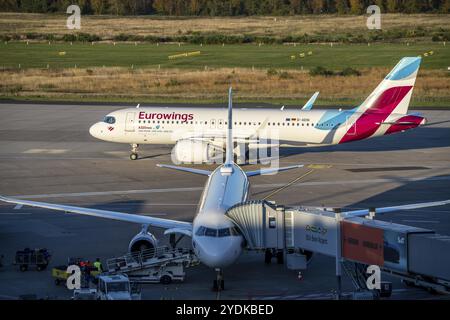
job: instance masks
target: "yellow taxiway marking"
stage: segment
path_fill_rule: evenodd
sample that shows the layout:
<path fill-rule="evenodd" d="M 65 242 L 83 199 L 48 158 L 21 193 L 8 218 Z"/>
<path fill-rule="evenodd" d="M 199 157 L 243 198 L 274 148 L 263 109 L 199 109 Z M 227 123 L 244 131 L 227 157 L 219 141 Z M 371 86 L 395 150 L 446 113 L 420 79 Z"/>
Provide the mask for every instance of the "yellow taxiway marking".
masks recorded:
<path fill-rule="evenodd" d="M 311 164 L 307 166 L 307 168 L 311 169 L 302 175 L 296 178 L 280 188 L 277 189 L 269 194 L 262 199 L 265 200 L 277 194 L 282 191 L 301 180 L 312 173 L 316 170 L 321 169 L 325 169 L 333 167 L 331 165 L 317 164 Z"/>

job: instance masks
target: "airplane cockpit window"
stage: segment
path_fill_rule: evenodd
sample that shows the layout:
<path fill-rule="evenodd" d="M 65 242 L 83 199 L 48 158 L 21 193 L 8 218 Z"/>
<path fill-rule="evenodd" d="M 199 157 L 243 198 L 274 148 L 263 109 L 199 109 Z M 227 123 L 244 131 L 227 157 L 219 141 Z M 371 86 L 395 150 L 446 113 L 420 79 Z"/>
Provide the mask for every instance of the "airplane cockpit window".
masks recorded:
<path fill-rule="evenodd" d="M 205 236 L 212 237 L 217 237 L 217 231 L 216 229 L 206 228 L 205 232 Z"/>
<path fill-rule="evenodd" d="M 218 237 L 226 237 L 231 235 L 231 229 L 229 228 L 222 228 L 224 229 L 219 229 L 218 232 Z"/>
<path fill-rule="evenodd" d="M 204 236 L 205 234 L 205 232 L 206 228 L 202 226 L 200 226 L 197 230 L 196 235 L 199 236 Z"/>
<path fill-rule="evenodd" d="M 207 228 L 207 227 L 202 226 L 197 229 L 197 230 L 195 234 L 198 236 L 217 237 L 221 237 L 238 236 L 240 235 L 240 231 L 235 227 L 218 229 Z"/>
<path fill-rule="evenodd" d="M 106 116 L 103 121 L 104 122 L 110 124 L 114 124 L 116 120 L 115 117 L 110 116 Z"/>

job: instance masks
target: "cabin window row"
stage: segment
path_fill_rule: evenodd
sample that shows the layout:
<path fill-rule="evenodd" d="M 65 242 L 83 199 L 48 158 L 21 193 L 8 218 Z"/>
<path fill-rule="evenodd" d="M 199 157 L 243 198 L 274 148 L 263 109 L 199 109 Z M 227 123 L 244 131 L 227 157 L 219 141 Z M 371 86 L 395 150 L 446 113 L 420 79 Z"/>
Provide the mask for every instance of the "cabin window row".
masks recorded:
<path fill-rule="evenodd" d="M 145 123 L 152 124 L 150 123 L 157 124 L 196 124 L 194 125 L 202 124 L 207 125 L 209 121 L 179 121 L 149 120 L 140 120 L 137 122 L 145 124 Z M 314 126 L 314 123 L 310 123 L 308 122 L 304 123 L 295 122 L 297 123 L 291 122 L 267 122 L 268 126 L 298 126 L 296 127 L 303 126 Z M 251 125 L 255 126 L 257 125 L 261 126 L 261 122 L 234 122 L 234 125 Z M 316 126 L 323 127 L 334 127 L 335 125 L 330 123 L 320 124 Z M 227 121 L 223 123 L 219 123 L 219 125 L 227 125 Z M 337 125 L 338 126 L 341 124 L 339 123 Z"/>

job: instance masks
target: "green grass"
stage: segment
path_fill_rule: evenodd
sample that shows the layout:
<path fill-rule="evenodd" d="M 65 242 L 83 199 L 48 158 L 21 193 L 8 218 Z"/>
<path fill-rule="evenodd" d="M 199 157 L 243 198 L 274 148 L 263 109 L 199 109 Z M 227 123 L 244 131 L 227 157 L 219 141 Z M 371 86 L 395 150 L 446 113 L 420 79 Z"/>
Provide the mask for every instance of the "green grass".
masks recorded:
<path fill-rule="evenodd" d="M 151 104 L 173 104 L 177 103 L 182 104 L 200 104 L 198 105 L 224 103 L 225 99 L 211 99 L 185 98 L 181 97 L 177 98 L 172 97 L 160 98 L 155 97 L 149 98 L 143 97 L 135 98 L 127 96 L 123 97 L 111 96 L 107 95 L 94 97 L 90 96 L 70 95 L 53 97 L 37 95 L 24 96 L 8 95 L 0 95 L 0 102 L 5 101 L 32 102 L 68 102 L 97 103 L 113 103 L 142 104 L 146 103 Z M 247 103 L 258 104 L 269 104 L 279 107 L 283 105 L 300 107 L 307 101 L 304 99 L 274 99 L 267 98 L 260 100 L 235 97 L 235 103 L 242 105 Z M 359 104 L 362 100 L 350 99 L 330 100 L 322 97 L 321 100 L 315 103 L 315 108 L 353 108 Z M 450 105 L 449 101 L 442 100 L 424 101 L 414 101 L 414 96 L 409 110 L 417 110 L 430 108 L 433 109 L 450 109 Z"/>
<path fill-rule="evenodd" d="M 82 68 L 108 66 L 141 68 L 146 67 L 179 68 L 194 69 L 207 67 L 212 68 L 227 67 L 299 69 L 320 66 L 336 70 L 348 67 L 358 68 L 375 67 L 384 67 L 391 68 L 401 58 L 407 56 L 417 56 L 430 51 L 434 51 L 433 55 L 425 58 L 422 67 L 428 69 L 446 69 L 450 64 L 450 43 L 445 47 L 442 43 L 416 44 L 409 45 L 403 44 L 339 45 L 299 45 L 295 46 L 275 45 L 224 45 L 206 45 L 202 47 L 195 45 L 162 44 L 158 46 L 154 44 L 140 44 L 136 46 L 132 43 L 103 44 L 55 43 L 39 43 L 11 42 L 7 44 L 0 42 L 0 67 L 7 68 L 17 68 L 20 64 L 22 68 L 44 68 L 48 66 L 52 68 L 64 68 L 77 66 Z M 201 50 L 200 56 L 178 58 L 174 60 L 169 60 L 168 55 Z M 306 53 L 310 51 L 314 54 L 299 59 L 299 53 Z M 293 55 L 297 57 L 293 60 L 289 57 Z M 67 52 L 61 56 L 58 52 Z"/>

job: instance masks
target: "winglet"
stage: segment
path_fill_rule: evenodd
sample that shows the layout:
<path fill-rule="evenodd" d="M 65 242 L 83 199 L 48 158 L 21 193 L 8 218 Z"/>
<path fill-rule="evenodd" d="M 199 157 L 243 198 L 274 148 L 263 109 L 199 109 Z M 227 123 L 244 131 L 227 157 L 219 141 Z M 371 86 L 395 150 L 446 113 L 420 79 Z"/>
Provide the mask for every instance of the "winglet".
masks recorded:
<path fill-rule="evenodd" d="M 226 173 L 231 173 L 230 170 L 231 166 L 230 166 L 233 162 L 234 155 L 233 152 L 233 135 L 232 131 L 233 127 L 232 112 L 232 87 L 229 88 L 228 105 L 228 128 L 226 138 L 226 157 L 224 165 L 221 169 L 221 172 Z"/>
<path fill-rule="evenodd" d="M 314 94 L 302 108 L 302 110 L 303 110 L 307 111 L 312 109 L 313 105 L 317 98 L 319 94 L 319 92 L 315 92 Z"/>

